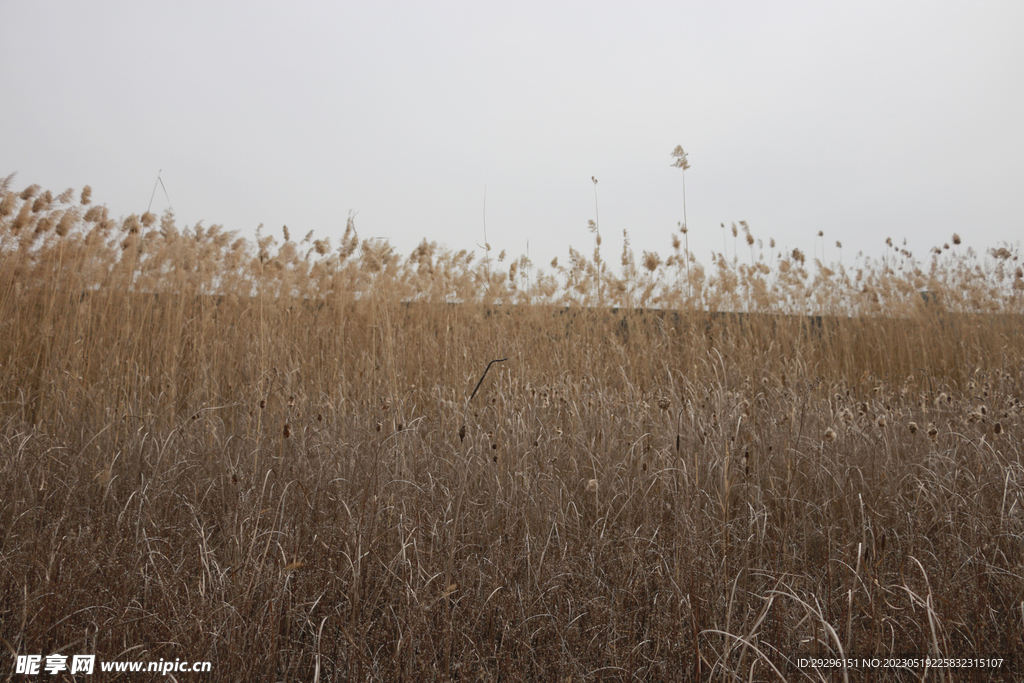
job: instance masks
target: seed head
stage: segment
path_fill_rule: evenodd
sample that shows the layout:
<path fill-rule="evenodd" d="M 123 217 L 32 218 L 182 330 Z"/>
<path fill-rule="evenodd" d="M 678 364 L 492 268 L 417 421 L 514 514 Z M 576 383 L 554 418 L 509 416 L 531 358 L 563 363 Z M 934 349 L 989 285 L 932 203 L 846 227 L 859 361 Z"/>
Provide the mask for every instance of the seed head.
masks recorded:
<path fill-rule="evenodd" d="M 40 235 L 46 233 L 52 228 L 53 228 L 56 221 L 55 217 L 51 214 L 44 217 L 37 224 L 34 233 L 36 235 Z"/>
<path fill-rule="evenodd" d="M 658 406 L 661 410 L 666 411 L 670 408 L 671 402 L 669 398 L 665 397 L 658 398 Z"/>
<path fill-rule="evenodd" d="M 832 428 L 828 428 L 824 434 L 824 440 L 830 443 L 835 441 L 837 437 L 836 432 Z"/>
<path fill-rule="evenodd" d="M 586 488 L 588 492 L 597 493 L 598 489 L 598 479 L 590 479 L 587 484 Z"/>
<path fill-rule="evenodd" d="M 32 212 L 35 213 L 49 208 L 53 200 L 52 193 L 49 191 L 45 191 L 35 199 L 31 207 Z"/>
<path fill-rule="evenodd" d="M 915 434 L 918 430 L 918 425 L 914 422 L 912 421 L 908 423 L 908 428 L 911 434 Z"/>
<path fill-rule="evenodd" d="M 0 200 L 0 218 L 6 217 L 12 213 L 17 199 L 17 195 L 10 193 L 3 196 L 2 200 Z"/>
<path fill-rule="evenodd" d="M 291 434 L 291 430 L 290 426 L 287 422 L 283 428 L 283 435 L 285 439 L 289 438 Z"/>
<path fill-rule="evenodd" d="M 56 233 L 61 237 L 66 236 L 71 230 L 74 224 L 77 219 L 77 215 L 71 211 L 66 211 L 62 216 L 56 228 Z"/>
<path fill-rule="evenodd" d="M 688 155 L 681 146 L 677 146 L 673 151 L 671 155 L 675 160 L 671 166 L 685 170 L 689 169 L 690 166 L 687 159 Z"/>
<path fill-rule="evenodd" d="M 651 252 L 643 251 L 643 257 L 644 267 L 650 272 L 654 272 L 659 266 L 661 262 L 660 256 L 655 252 Z"/>

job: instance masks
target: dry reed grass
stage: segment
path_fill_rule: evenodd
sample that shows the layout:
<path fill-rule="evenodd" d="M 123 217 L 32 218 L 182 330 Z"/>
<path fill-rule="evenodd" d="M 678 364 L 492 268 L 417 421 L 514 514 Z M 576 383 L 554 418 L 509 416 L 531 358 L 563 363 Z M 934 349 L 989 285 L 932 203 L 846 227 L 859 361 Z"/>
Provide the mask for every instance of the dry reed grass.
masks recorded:
<path fill-rule="evenodd" d="M 180 230 L 170 214 L 114 220 L 90 193 L 13 192 L 9 177 L 0 188 L 0 641 L 10 653 L 99 653 L 103 658 L 212 660 L 217 680 L 832 680 L 834 672 L 796 668 L 800 654 L 1002 656 L 1007 662 L 983 680 L 1016 680 L 1024 636 L 1023 280 L 1016 250 L 938 249 L 922 264 L 903 247 L 848 267 L 751 247 L 749 264 L 721 254 L 707 270 L 676 246 L 669 258 L 646 253 L 639 268 L 627 243 L 620 273 L 573 250 L 568 264 L 541 271 L 523 257 L 497 272 L 490 262 L 425 241 L 408 258 L 358 238 L 352 219 L 340 244 L 259 235 L 255 245 L 215 226 Z M 467 401 L 485 364 L 500 357 L 474 398 Z M 931 672 L 926 680 L 963 680 L 962 672 Z M 878 671 L 874 680 L 908 680 L 906 672 Z"/>

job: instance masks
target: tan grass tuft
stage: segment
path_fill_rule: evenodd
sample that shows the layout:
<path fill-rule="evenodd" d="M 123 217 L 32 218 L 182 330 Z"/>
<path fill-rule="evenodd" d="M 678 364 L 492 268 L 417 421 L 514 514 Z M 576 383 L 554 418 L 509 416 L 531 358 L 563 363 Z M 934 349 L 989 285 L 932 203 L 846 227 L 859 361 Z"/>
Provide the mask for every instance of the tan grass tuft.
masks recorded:
<path fill-rule="evenodd" d="M 53 200 L 52 194 L 49 191 L 45 191 L 37 197 L 31 206 L 32 213 L 37 213 L 41 211 L 48 210 L 52 204 Z"/>

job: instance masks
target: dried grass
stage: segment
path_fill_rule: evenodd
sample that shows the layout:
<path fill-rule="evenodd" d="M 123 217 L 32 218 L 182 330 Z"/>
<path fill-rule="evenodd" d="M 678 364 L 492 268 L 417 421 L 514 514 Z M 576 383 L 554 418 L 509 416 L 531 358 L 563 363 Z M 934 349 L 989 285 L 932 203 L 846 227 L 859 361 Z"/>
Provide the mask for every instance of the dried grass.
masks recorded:
<path fill-rule="evenodd" d="M 1002 656 L 1007 662 L 990 680 L 1014 680 L 1024 640 L 1024 406 L 1024 327 L 1017 251 L 936 250 L 921 264 L 904 247 L 848 266 L 753 250 L 749 264 L 721 255 L 707 271 L 690 257 L 644 255 L 639 269 L 627 243 L 620 273 L 573 250 L 568 266 L 537 270 L 524 256 L 506 273 L 482 259 L 425 241 L 406 259 L 382 244 L 359 240 L 351 216 L 342 243 L 261 236 L 253 244 L 215 226 L 178 229 L 172 214 L 113 220 L 88 197 L 13 190 L 7 178 L 0 185 L 0 640 L 14 653 L 95 652 L 106 658 L 212 660 L 217 680 L 701 680 L 834 680 L 833 673 L 795 667 L 800 654 Z M 875 680 L 906 680 L 904 672 L 877 670 Z M 506 357 L 476 386 L 482 367 Z"/>

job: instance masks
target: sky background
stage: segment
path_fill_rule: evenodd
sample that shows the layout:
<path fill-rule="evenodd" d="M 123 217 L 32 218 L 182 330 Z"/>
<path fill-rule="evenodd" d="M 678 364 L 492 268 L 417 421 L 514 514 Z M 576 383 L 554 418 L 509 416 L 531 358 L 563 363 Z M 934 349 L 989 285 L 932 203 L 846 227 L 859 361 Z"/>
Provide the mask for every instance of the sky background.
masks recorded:
<path fill-rule="evenodd" d="M 258 224 L 279 237 L 285 223 L 296 240 L 312 230 L 336 244 L 351 210 L 361 237 L 386 237 L 404 255 L 423 239 L 482 253 L 486 187 L 486 231 L 493 253 L 526 254 L 542 267 L 556 255 L 564 262 L 570 245 L 589 254 L 594 247 L 586 222 L 595 218 L 595 176 L 604 257 L 617 264 L 625 228 L 638 256 L 645 248 L 666 255 L 683 212 L 680 171 L 669 166 L 677 144 L 689 152 L 686 192 L 690 247 L 705 266 L 724 243 L 720 224 L 746 220 L 756 238 L 850 264 L 858 251 L 881 256 L 887 236 L 922 258 L 956 232 L 979 251 L 1024 237 L 1024 2 L 892 2 L 601 2 L 217 2 L 0 0 L 0 177 L 16 172 L 15 189 L 36 183 L 55 192 L 91 184 L 95 199 L 120 216 L 147 210 L 159 171 L 180 227 L 217 224 L 251 238 Z M 169 200 L 159 191 L 152 210 L 162 213 Z"/>

